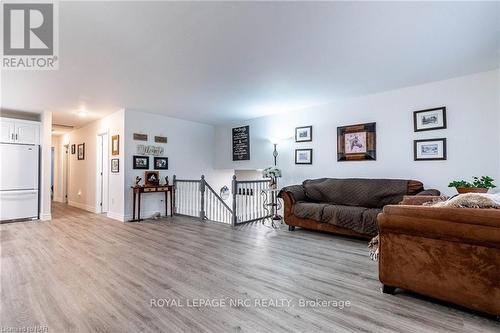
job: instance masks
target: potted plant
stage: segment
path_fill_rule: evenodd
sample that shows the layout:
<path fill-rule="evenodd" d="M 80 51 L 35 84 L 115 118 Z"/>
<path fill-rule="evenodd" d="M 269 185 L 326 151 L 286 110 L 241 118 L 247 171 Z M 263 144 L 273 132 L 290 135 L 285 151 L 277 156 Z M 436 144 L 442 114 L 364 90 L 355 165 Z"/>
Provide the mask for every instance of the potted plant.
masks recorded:
<path fill-rule="evenodd" d="M 281 177 L 281 170 L 275 166 L 272 166 L 267 168 L 262 171 L 263 178 L 270 178 L 271 180 L 270 184 L 270 188 L 275 189 L 277 186 L 277 178 L 280 177 Z"/>
<path fill-rule="evenodd" d="M 472 183 L 464 180 L 457 181 L 453 181 L 447 186 L 451 187 L 455 187 L 458 193 L 462 194 L 465 193 L 487 193 L 490 188 L 494 188 L 496 187 L 493 183 L 495 180 L 488 176 L 483 176 L 481 177 L 473 177 Z"/>

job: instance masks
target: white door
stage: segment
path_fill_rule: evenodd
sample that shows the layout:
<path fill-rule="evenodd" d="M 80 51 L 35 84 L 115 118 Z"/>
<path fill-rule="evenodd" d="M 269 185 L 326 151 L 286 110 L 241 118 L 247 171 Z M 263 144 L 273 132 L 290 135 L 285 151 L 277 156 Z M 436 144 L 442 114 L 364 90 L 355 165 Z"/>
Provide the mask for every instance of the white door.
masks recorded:
<path fill-rule="evenodd" d="M 19 122 L 15 122 L 15 137 L 16 143 L 25 144 L 39 144 L 39 124 Z"/>
<path fill-rule="evenodd" d="M 39 162 L 38 158 L 39 154 L 38 150 L 39 150 L 38 146 L 30 145 L 21 145 L 0 143 L 0 156 L 2 157 L 0 161 L 0 190 L 23 190 L 38 189 L 38 184 Z M 10 158 L 3 158 L 7 156 Z"/>
<path fill-rule="evenodd" d="M 14 121 L 10 120 L 6 120 L 5 118 L 1 118 L 0 121 L 0 127 L 1 125 L 0 134 L 0 142 L 6 143 L 10 143 L 14 142 Z"/>

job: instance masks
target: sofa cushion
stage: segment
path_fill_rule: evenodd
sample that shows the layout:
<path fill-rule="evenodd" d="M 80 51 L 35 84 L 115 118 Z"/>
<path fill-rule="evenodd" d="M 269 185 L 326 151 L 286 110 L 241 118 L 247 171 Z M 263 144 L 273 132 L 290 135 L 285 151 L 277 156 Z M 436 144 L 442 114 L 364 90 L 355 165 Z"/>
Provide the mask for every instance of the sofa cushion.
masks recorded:
<path fill-rule="evenodd" d="M 320 222 L 322 221 L 323 209 L 329 205 L 325 204 L 306 202 L 297 202 L 293 207 L 293 214 L 299 218 L 310 219 Z"/>
<path fill-rule="evenodd" d="M 377 235 L 377 225 L 376 218 L 381 209 L 370 209 L 361 207 L 338 205 L 328 205 L 324 207 L 322 217 L 322 222 L 333 224 L 337 226 L 350 229 L 363 234 L 372 235 Z"/>
<path fill-rule="evenodd" d="M 408 192 L 409 180 L 385 179 L 355 179 L 357 178 L 345 179 L 323 178 L 322 179 L 308 180 L 304 181 L 303 185 L 306 195 L 309 200 L 317 202 L 330 203 L 336 205 L 354 206 L 372 208 L 381 208 L 386 205 L 399 203 Z"/>

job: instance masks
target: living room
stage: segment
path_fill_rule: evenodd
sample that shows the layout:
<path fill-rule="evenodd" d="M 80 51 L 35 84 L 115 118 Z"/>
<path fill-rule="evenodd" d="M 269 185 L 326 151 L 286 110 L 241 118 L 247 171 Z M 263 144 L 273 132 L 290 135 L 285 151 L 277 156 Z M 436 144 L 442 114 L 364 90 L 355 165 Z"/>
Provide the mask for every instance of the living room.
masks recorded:
<path fill-rule="evenodd" d="M 500 171 L 500 2 L 237 2 L 43 1 L 38 4 L 2 1 L 3 39 L 0 111 L 2 162 L 0 185 L 1 287 L 0 330 L 54 332 L 252 331 L 493 332 L 500 330 Z"/>

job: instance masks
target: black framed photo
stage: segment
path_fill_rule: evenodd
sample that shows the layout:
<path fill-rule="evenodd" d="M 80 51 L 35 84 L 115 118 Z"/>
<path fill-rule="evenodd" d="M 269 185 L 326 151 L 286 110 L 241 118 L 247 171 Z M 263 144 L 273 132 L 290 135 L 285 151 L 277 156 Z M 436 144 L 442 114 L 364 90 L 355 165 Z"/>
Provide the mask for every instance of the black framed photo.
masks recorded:
<path fill-rule="evenodd" d="M 414 161 L 437 160 L 447 160 L 447 143 L 446 138 L 437 138 L 435 139 L 430 139 L 414 140 Z"/>
<path fill-rule="evenodd" d="M 114 173 L 119 173 L 119 159 L 117 158 L 113 159 L 111 159 L 111 172 Z"/>
<path fill-rule="evenodd" d="M 149 169 L 149 156 L 142 156 L 134 155 L 133 158 L 133 169 Z"/>
<path fill-rule="evenodd" d="M 429 109 L 417 111 L 414 111 L 414 132 L 433 130 L 442 129 L 447 129 L 446 116 L 446 107 L 442 107 Z"/>
<path fill-rule="evenodd" d="M 353 161 L 376 160 L 376 123 L 364 123 L 366 124 L 361 124 L 337 127 L 337 161 Z"/>
<path fill-rule="evenodd" d="M 77 159 L 80 160 L 84 160 L 85 158 L 85 143 L 81 143 L 83 144 L 78 144 L 77 151 Z"/>
<path fill-rule="evenodd" d="M 75 154 L 76 152 L 76 146 L 77 145 L 73 144 L 71 146 L 71 154 Z"/>
<path fill-rule="evenodd" d="M 168 158 L 166 157 L 154 157 L 154 169 L 157 170 L 168 170 Z"/>
<path fill-rule="evenodd" d="M 313 150 L 311 149 L 296 149 L 295 152 L 295 164 L 304 164 L 308 165 L 312 164 L 312 160 Z"/>
<path fill-rule="evenodd" d="M 305 126 L 303 127 L 297 127 L 295 130 L 295 142 L 311 142 L 312 140 L 312 126 Z"/>

